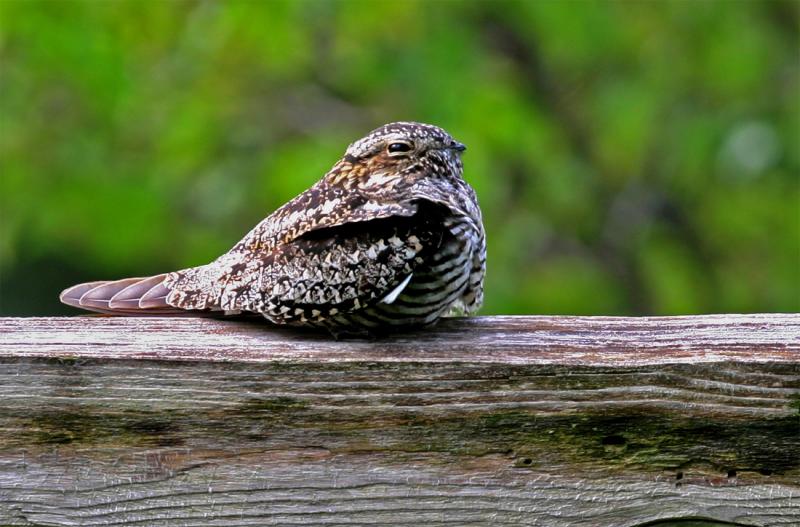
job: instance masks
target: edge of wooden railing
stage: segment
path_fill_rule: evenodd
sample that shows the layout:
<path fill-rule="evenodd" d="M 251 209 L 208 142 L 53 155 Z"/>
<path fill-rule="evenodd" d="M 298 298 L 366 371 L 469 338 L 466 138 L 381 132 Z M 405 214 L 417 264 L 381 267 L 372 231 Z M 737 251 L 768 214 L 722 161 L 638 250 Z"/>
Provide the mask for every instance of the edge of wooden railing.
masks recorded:
<path fill-rule="evenodd" d="M 621 365 L 714 362 L 733 360 L 747 362 L 800 361 L 800 314 L 724 314 L 713 315 L 662 317 L 499 316 L 446 319 L 433 328 L 371 339 L 335 339 L 327 333 L 271 326 L 262 320 L 221 320 L 185 317 L 181 318 L 80 316 L 72 317 L 0 318 L 0 356 L 69 356 L 89 358 L 227 361 L 385 361 L 394 362 L 427 361 L 506 362 L 510 364 Z"/>

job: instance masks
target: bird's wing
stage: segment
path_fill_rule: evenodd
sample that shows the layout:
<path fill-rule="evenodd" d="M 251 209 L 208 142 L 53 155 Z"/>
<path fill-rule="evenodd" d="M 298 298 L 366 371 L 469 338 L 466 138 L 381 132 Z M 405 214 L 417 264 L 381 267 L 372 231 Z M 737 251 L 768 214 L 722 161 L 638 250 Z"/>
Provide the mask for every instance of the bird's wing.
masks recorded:
<path fill-rule="evenodd" d="M 269 262 L 258 262 L 247 275 L 227 288 L 223 297 L 223 306 L 230 305 L 238 309 L 262 312 L 275 322 L 301 322 L 354 311 L 382 302 L 392 303 L 414 271 L 440 243 L 442 233 L 422 218 L 413 216 L 386 218 L 354 223 L 313 231 L 281 247 Z"/>
<path fill-rule="evenodd" d="M 210 264 L 168 274 L 165 284 L 170 291 L 166 303 L 184 309 L 217 309 L 268 312 L 274 300 L 282 311 L 288 302 L 294 305 L 323 297 L 327 303 L 335 301 L 334 290 L 340 291 L 340 302 L 379 294 L 379 290 L 367 292 L 369 280 L 389 286 L 405 266 L 406 261 L 413 260 L 425 245 L 420 243 L 422 232 L 412 237 L 412 233 L 422 229 L 420 223 L 429 224 L 430 220 L 422 220 L 415 202 L 381 204 L 350 190 L 327 184 L 323 181 L 286 204 L 257 226 L 227 253 Z M 352 275 L 360 281 L 357 288 L 350 292 L 345 283 Z M 336 279 L 330 275 L 337 267 L 352 271 Z M 364 255 L 375 251 L 381 255 L 375 262 L 369 263 Z M 362 255 L 362 260 L 351 262 L 354 254 Z M 390 260 L 393 264 L 387 267 L 383 260 Z M 335 289 L 331 280 L 340 280 Z"/>
<path fill-rule="evenodd" d="M 344 224 L 310 231 L 276 248 L 268 254 L 254 253 L 230 266 L 225 265 L 214 273 L 218 276 L 216 301 L 221 309 L 259 312 L 278 323 L 304 322 L 361 309 L 381 301 L 391 303 L 414 271 L 441 242 L 442 230 L 424 214 L 418 214 L 410 217 L 397 216 Z M 191 292 L 174 293 L 180 306 L 184 299 L 192 302 Z"/>

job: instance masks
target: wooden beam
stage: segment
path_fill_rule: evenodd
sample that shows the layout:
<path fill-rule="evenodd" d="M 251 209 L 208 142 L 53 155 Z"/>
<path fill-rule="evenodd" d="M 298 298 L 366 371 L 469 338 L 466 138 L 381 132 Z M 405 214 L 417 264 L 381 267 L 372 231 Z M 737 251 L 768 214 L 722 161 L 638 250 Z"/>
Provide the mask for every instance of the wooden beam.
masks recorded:
<path fill-rule="evenodd" d="M 184 318 L 120 318 L 100 317 L 0 319 L 0 525 L 148 525 L 461 526 L 465 525 L 632 526 L 667 518 L 705 518 L 751 526 L 800 525 L 800 316 L 774 314 L 647 318 L 583 317 L 491 317 L 449 320 L 430 330 L 375 340 L 332 340 L 328 335 L 273 328 L 255 321 L 224 321 Z"/>

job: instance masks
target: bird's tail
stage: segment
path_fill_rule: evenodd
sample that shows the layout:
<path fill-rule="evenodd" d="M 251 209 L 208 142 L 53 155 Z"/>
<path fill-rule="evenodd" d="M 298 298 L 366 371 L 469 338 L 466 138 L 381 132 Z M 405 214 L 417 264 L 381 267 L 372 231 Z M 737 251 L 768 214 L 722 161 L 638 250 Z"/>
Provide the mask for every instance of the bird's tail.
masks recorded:
<path fill-rule="evenodd" d="M 186 315 L 188 311 L 168 305 L 166 298 L 170 291 L 164 284 L 166 273 L 143 278 L 130 278 L 112 281 L 100 281 L 84 283 L 73 286 L 63 291 L 60 296 L 61 303 L 87 310 L 103 313 L 122 315 Z"/>

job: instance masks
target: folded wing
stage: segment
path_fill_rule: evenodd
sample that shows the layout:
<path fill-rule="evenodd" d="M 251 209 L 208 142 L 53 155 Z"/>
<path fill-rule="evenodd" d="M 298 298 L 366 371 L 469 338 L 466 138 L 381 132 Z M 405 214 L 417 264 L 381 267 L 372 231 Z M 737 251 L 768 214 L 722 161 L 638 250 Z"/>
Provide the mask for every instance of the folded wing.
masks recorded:
<path fill-rule="evenodd" d="M 439 206 L 428 204 L 415 207 L 416 213 L 408 216 L 389 216 L 370 220 L 350 222 L 308 230 L 295 238 L 268 250 L 233 251 L 207 266 L 171 274 L 166 282 L 171 291 L 167 297 L 168 304 L 187 309 L 206 309 L 211 307 L 228 311 L 237 310 L 258 312 L 277 323 L 301 323 L 321 321 L 330 316 L 359 310 L 382 301 L 390 303 L 415 270 L 440 243 L 442 235 Z"/>

